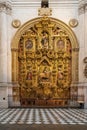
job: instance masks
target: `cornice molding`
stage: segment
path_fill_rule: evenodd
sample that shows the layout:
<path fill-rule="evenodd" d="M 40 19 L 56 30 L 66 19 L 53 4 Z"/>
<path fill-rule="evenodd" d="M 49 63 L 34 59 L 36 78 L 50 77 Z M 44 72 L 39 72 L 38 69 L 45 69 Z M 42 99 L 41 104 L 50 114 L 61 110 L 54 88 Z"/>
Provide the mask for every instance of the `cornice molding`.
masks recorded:
<path fill-rule="evenodd" d="M 15 7 L 39 7 L 40 9 L 41 5 L 41 0 L 31 0 L 33 1 L 29 0 L 12 0 L 12 6 Z M 55 0 L 49 0 L 49 7 L 55 8 L 56 7 L 66 7 L 68 4 L 68 7 L 71 6 L 69 7 L 76 6 L 78 5 L 78 0 L 73 0 L 75 1 L 71 0 L 65 0 L 67 1 L 63 0 L 57 0 L 59 1 Z"/>
<path fill-rule="evenodd" d="M 0 2 L 0 12 L 3 12 L 7 14 L 11 14 L 12 9 L 11 4 L 12 3 L 6 2 Z"/>

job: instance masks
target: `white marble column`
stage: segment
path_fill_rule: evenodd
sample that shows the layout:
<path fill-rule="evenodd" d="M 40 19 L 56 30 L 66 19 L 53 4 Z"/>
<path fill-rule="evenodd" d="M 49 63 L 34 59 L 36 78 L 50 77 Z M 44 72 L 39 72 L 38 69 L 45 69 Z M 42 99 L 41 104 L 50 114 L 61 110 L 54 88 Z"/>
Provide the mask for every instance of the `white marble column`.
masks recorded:
<path fill-rule="evenodd" d="M 7 15 L 7 24 L 8 22 L 7 29 L 7 33 L 8 31 L 7 35 L 8 39 L 7 40 L 7 45 L 8 43 L 7 48 L 7 82 L 12 82 L 12 76 L 11 78 L 12 74 L 12 65 L 11 61 L 12 63 L 11 58 L 11 47 L 12 33 L 12 25 L 11 24 L 12 20 L 11 13 L 12 13 L 10 9 L 9 12 Z"/>
<path fill-rule="evenodd" d="M 0 82 L 4 82 L 3 83 L 5 82 L 6 84 L 8 76 L 7 75 L 7 63 L 8 65 L 7 61 L 7 57 L 8 53 L 7 54 L 8 42 L 8 29 L 7 31 L 8 23 L 8 18 L 7 20 L 10 11 L 11 9 L 10 5 L 8 3 L 4 2 L 0 3 L 0 62 L 1 60 L 0 65 Z"/>
<path fill-rule="evenodd" d="M 0 10 L 1 10 L 0 13 L 0 27 L 1 25 L 0 30 L 0 34 L 1 38 L 0 45 L 0 61 L 1 59 L 0 66 L 0 82 L 7 82 L 7 20 L 6 11 L 6 7 L 0 4 L 1 5 Z"/>
<path fill-rule="evenodd" d="M 10 9 L 11 11 L 11 9 L 8 3 L 6 2 L 1 2 L 0 5 L 0 108 L 7 108 L 8 106 L 8 79 L 7 81 L 8 77 L 8 70 L 7 72 L 8 64 L 7 58 L 8 52 L 7 54 L 8 42 L 8 29 L 7 31 L 8 23 L 7 18 L 9 11 Z"/>
<path fill-rule="evenodd" d="M 81 96 L 81 95 L 84 96 L 84 101 L 83 99 L 84 107 L 85 108 L 87 108 L 87 79 L 84 74 L 85 65 L 83 60 L 84 60 L 85 57 L 87 57 L 87 24 L 86 26 L 87 22 L 87 5 L 84 0 L 82 0 L 81 2 L 80 0 L 79 11 L 79 44 L 80 48 L 79 55 L 79 80 L 78 91 L 78 95 Z M 79 89 L 82 88 L 83 89 L 83 93 L 82 95 L 82 90 Z"/>
<path fill-rule="evenodd" d="M 85 34 L 84 36 L 85 28 L 85 16 L 84 12 L 85 14 L 84 7 L 85 6 L 81 6 L 80 8 L 79 6 L 79 33 L 78 31 L 79 35 L 79 40 L 78 38 L 79 45 L 79 49 L 80 47 L 79 52 L 79 82 L 82 82 L 80 83 L 84 82 L 84 72 L 83 74 L 84 66 L 83 62 L 84 56 L 85 51 L 84 53 L 85 45 Z"/>
<path fill-rule="evenodd" d="M 87 57 L 87 4 L 83 5 L 86 7 L 84 7 L 85 9 L 85 57 Z"/>
<path fill-rule="evenodd" d="M 87 57 L 87 2 L 84 6 L 85 10 L 85 29 L 84 33 L 85 37 L 85 47 L 84 52 L 85 50 L 84 58 Z M 87 108 L 87 77 L 85 77 L 85 80 L 84 85 L 85 83 L 84 87 L 85 85 L 84 90 L 84 98 L 85 102 L 84 107 Z"/>

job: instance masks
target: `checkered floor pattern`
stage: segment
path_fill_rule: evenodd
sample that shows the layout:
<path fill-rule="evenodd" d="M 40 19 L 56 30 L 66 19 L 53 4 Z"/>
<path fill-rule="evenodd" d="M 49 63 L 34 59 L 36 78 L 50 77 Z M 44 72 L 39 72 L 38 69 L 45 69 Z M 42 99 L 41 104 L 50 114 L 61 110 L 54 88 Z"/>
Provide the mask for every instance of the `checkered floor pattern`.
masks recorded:
<path fill-rule="evenodd" d="M 71 109 L 67 108 L 69 109 L 53 108 L 51 109 L 50 107 L 49 109 L 43 108 L 45 109 L 41 108 L 29 108 L 25 109 L 16 108 L 12 109 L 0 109 L 0 124 L 8 124 L 6 123 L 13 124 L 87 124 L 87 109 Z"/>

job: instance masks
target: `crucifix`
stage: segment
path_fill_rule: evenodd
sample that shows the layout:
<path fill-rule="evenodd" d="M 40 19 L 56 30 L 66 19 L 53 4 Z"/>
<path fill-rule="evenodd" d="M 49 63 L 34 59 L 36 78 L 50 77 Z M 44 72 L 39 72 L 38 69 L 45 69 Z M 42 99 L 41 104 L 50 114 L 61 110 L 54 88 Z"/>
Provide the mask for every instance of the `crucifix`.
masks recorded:
<path fill-rule="evenodd" d="M 41 3 L 41 8 L 49 8 L 49 2 L 48 1 L 50 0 L 42 0 Z"/>

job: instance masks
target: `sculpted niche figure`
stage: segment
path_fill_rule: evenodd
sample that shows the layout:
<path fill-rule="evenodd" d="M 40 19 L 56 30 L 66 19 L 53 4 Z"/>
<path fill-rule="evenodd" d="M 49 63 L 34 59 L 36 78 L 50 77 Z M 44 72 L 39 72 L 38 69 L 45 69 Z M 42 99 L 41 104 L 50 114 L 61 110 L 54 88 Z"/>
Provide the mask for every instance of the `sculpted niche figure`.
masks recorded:
<path fill-rule="evenodd" d="M 43 48 L 48 48 L 48 41 L 49 43 L 48 33 L 44 31 L 43 33 L 42 31 L 42 36 L 41 43 Z"/>
<path fill-rule="evenodd" d="M 45 67 L 44 68 L 44 69 L 42 73 L 40 73 L 39 78 L 40 81 L 45 81 L 43 82 L 50 81 L 50 73 L 51 75 L 49 68 Z"/>

